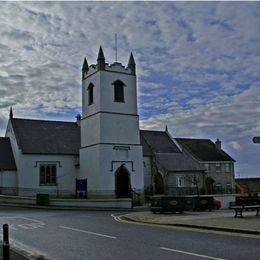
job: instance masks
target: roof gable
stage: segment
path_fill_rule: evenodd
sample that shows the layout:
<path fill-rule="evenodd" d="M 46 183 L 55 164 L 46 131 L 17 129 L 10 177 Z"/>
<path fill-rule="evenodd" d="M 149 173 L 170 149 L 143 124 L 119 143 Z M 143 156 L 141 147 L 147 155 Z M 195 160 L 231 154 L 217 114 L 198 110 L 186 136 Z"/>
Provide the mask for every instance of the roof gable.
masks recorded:
<path fill-rule="evenodd" d="M 0 137 L 0 170 L 16 170 L 16 164 L 14 158 L 12 149 L 11 145 L 10 140 L 8 137 Z"/>
<path fill-rule="evenodd" d="M 141 135 L 142 137 L 146 142 L 149 146 L 151 150 L 152 151 L 156 153 L 181 153 L 181 152 L 177 146 L 167 133 L 168 132 L 154 131 L 144 130 L 140 130 Z"/>
<path fill-rule="evenodd" d="M 80 128 L 77 124 L 72 122 L 50 121 L 40 120 L 22 119 L 13 118 L 11 121 L 18 145 L 22 152 L 26 154 L 67 154 L 74 155 L 79 154 L 80 144 Z"/>
<path fill-rule="evenodd" d="M 200 161 L 235 161 L 235 160 L 222 150 L 218 150 L 215 144 L 211 140 L 207 139 L 197 139 L 179 138 L 175 138 L 175 139 L 181 146 L 195 157 Z"/>

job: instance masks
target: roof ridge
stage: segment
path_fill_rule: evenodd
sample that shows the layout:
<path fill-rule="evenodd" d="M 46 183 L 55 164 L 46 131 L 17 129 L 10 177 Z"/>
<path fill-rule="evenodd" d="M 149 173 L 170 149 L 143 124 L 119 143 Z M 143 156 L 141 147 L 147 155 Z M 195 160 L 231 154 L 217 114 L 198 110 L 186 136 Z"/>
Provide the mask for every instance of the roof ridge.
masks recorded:
<path fill-rule="evenodd" d="M 53 120 L 49 120 L 45 119 L 47 120 L 41 119 L 35 119 L 19 118 L 13 118 L 10 120 L 17 120 L 32 121 L 45 122 L 49 122 L 64 123 L 73 123 L 77 124 L 76 122 L 70 121 L 65 121 Z"/>
<path fill-rule="evenodd" d="M 198 140 L 207 141 L 211 141 L 213 144 L 213 141 L 211 139 L 207 138 L 181 138 L 178 137 L 174 139 L 178 139 L 181 140 L 179 139 L 184 140 Z"/>
<path fill-rule="evenodd" d="M 146 130 L 138 129 L 142 132 L 152 132 L 163 133 L 167 133 L 165 131 L 155 130 Z"/>

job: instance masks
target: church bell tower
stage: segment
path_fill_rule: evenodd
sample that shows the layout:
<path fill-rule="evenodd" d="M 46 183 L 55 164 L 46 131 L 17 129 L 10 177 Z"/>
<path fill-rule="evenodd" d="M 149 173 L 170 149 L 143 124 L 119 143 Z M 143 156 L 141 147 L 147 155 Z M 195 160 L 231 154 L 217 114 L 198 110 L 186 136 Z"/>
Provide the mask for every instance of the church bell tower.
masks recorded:
<path fill-rule="evenodd" d="M 139 118 L 137 110 L 137 101 L 136 70 L 134 58 L 131 52 L 128 64 L 125 68 L 121 63 L 116 62 L 110 65 L 105 62 L 105 57 L 101 46 L 100 47 L 97 60 L 97 64 L 89 66 L 85 58 L 82 69 L 82 109 L 81 132 L 80 167 L 80 178 L 87 178 L 87 189 L 89 197 L 118 198 L 129 197 L 132 190 L 138 193 L 143 194 L 144 183 L 142 146 L 140 145 L 139 122 Z"/>

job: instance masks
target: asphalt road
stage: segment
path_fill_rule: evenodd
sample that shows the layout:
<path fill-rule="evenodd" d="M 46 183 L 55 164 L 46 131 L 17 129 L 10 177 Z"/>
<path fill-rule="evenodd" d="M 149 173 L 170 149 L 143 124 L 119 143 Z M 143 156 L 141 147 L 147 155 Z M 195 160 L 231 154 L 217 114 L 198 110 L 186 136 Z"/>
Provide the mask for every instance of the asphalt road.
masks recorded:
<path fill-rule="evenodd" d="M 12 239 L 12 245 L 16 245 L 31 252 L 43 255 L 49 259 L 59 259 L 63 260 L 82 259 L 121 259 L 125 260 L 132 259 L 205 259 L 259 259 L 260 253 L 260 238 L 248 237 L 226 234 L 218 234 L 203 232 L 153 226 L 140 225 L 118 222 L 111 216 L 112 212 L 74 211 L 50 210 L 28 209 L 0 207 L 0 222 L 1 226 L 6 223 L 10 225 L 10 239 Z M 125 214 L 116 212 L 115 215 Z"/>

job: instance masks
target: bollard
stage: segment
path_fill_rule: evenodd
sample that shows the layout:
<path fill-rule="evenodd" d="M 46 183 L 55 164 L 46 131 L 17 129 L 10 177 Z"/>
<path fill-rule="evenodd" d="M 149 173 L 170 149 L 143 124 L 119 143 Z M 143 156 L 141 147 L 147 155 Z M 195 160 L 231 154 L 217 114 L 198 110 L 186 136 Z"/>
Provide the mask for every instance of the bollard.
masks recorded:
<path fill-rule="evenodd" d="M 3 227 L 3 260 L 9 260 L 10 253 L 9 240 L 8 228 L 8 224 L 4 224 Z"/>

